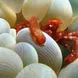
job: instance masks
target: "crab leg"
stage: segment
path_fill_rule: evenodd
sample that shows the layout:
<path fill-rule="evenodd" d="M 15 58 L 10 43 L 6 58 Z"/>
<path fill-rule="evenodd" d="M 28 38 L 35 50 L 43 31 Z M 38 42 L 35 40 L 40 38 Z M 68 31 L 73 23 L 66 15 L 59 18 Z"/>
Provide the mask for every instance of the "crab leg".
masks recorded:
<path fill-rule="evenodd" d="M 66 62 L 70 63 L 77 59 L 78 57 L 78 36 L 77 38 L 78 32 L 73 32 L 71 33 L 70 33 L 66 36 L 64 36 L 64 39 L 71 40 L 73 40 L 75 42 L 74 49 L 73 49 L 71 54 L 66 57 L 65 60 Z M 73 37 L 73 35 L 74 35 L 74 36 Z"/>

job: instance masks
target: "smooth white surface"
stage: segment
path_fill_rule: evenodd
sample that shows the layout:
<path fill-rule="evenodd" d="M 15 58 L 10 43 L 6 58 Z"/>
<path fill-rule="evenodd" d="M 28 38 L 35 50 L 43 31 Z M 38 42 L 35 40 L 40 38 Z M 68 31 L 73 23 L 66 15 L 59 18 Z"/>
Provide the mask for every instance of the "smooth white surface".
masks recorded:
<path fill-rule="evenodd" d="M 10 34 L 6 33 L 4 33 L 0 35 L 0 47 L 4 47 L 12 49 L 16 43 L 16 41 L 14 37 Z"/>
<path fill-rule="evenodd" d="M 28 43 L 24 42 L 19 42 L 21 43 L 17 43 L 14 47 L 13 50 L 20 56 L 23 62 L 24 66 L 24 67 L 30 64 L 34 63 L 38 63 L 38 56 L 36 51 L 34 47 Z"/>
<path fill-rule="evenodd" d="M 75 61 L 71 63 L 66 67 L 61 70 L 59 75 L 58 78 L 78 78 L 78 59 L 76 60 Z"/>
<path fill-rule="evenodd" d="M 18 73 L 23 69 L 23 65 L 21 60 L 19 56 L 13 51 L 9 49 L 1 47 L 0 48 L 0 78 L 15 78 Z"/>
<path fill-rule="evenodd" d="M 49 67 L 43 64 L 35 63 L 36 64 L 31 64 L 25 67 L 16 77 L 17 78 L 57 78 L 57 77 L 54 71 Z"/>
<path fill-rule="evenodd" d="M 16 40 L 16 30 L 12 28 L 10 29 L 10 33 Z"/>
<path fill-rule="evenodd" d="M 0 34 L 5 33 L 9 33 L 10 31 L 10 26 L 8 22 L 2 18 L 0 18 Z"/>

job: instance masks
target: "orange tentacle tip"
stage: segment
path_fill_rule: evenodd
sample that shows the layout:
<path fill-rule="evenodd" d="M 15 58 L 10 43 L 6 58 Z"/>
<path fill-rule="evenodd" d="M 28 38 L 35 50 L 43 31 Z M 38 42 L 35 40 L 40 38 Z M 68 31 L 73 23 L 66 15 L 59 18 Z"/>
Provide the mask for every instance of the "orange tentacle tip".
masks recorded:
<path fill-rule="evenodd" d="M 30 24 L 29 27 L 31 34 L 32 37 L 35 42 L 39 45 L 44 45 L 44 44 L 46 40 L 46 38 L 43 33 L 41 29 L 40 28 L 39 20 L 35 17 L 32 17 L 29 21 Z"/>

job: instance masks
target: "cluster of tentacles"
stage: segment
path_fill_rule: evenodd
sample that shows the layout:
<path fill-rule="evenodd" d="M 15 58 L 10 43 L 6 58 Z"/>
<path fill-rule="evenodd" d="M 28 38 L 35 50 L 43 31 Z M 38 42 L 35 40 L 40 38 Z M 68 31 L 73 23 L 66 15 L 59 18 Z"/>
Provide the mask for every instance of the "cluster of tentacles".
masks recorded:
<path fill-rule="evenodd" d="M 36 19 L 38 18 L 32 17 L 28 22 L 26 21 L 27 22 L 22 22 L 16 26 L 15 27 L 15 28 L 17 32 L 21 29 L 27 27 L 29 27 L 31 34 L 33 38 L 39 45 L 43 45 L 45 43 L 46 39 L 43 33 L 41 32 L 43 31 L 47 33 L 49 35 L 58 43 L 70 49 L 71 50 L 71 54 L 67 56 L 64 60 L 65 61 L 69 63 L 70 63 L 77 59 L 78 57 L 78 32 L 70 32 L 70 33 L 65 30 L 66 31 L 63 31 L 57 32 L 57 30 L 61 23 L 62 25 L 62 22 L 61 21 L 56 19 L 50 20 L 49 20 L 47 24 L 43 26 L 42 25 L 40 29 L 40 24 L 38 20 Z M 73 45 L 69 42 L 71 42 L 74 41 L 74 48 Z"/>

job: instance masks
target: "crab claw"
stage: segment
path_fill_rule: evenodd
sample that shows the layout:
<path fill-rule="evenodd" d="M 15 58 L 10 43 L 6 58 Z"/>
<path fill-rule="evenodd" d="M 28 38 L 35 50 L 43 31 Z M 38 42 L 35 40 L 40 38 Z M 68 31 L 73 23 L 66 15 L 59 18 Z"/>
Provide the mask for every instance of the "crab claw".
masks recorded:
<path fill-rule="evenodd" d="M 40 28 L 39 22 L 37 18 L 36 17 L 32 17 L 29 21 L 29 25 L 30 23 L 29 27 L 31 34 L 31 35 L 33 39 L 37 44 L 42 45 L 45 43 L 46 39 L 46 38 L 42 32 L 42 30 Z"/>

